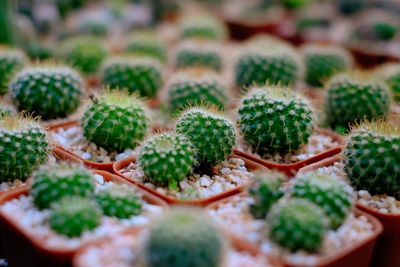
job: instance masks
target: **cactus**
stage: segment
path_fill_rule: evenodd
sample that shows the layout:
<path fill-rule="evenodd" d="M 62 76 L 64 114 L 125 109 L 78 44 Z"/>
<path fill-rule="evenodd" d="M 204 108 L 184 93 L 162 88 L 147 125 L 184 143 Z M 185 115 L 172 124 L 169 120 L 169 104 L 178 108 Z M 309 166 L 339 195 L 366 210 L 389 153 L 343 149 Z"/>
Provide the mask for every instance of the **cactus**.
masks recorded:
<path fill-rule="evenodd" d="M 352 203 L 351 188 L 345 184 L 326 174 L 319 174 L 315 172 L 311 172 L 299 177 L 295 179 L 291 192 L 293 197 L 302 198 L 306 199 L 321 207 L 323 209 L 329 220 L 329 228 L 336 229 L 341 226 L 349 213 Z"/>
<path fill-rule="evenodd" d="M 52 58 L 54 53 L 54 49 L 51 45 L 38 42 L 32 42 L 28 44 L 27 45 L 25 49 L 26 54 L 32 59 L 35 60 L 45 60 L 50 59 Z"/>
<path fill-rule="evenodd" d="M 44 119 L 48 119 L 63 118 L 77 110 L 80 104 L 80 100 L 83 95 L 83 81 L 79 74 L 69 67 L 53 66 L 38 66 L 27 68 L 19 72 L 14 78 L 10 86 L 12 99 L 14 103 L 20 111 L 24 110 L 40 116 Z"/>
<path fill-rule="evenodd" d="M 61 49 L 61 55 L 64 60 L 82 73 L 86 75 L 95 73 L 99 68 L 107 53 L 106 48 L 102 45 L 101 41 L 95 38 L 89 37 L 74 37 L 76 38 L 67 39 L 63 45 Z"/>
<path fill-rule="evenodd" d="M 128 58 L 124 58 L 116 57 L 117 58 L 112 58 L 106 61 L 103 67 L 102 74 L 102 81 L 104 85 L 108 85 L 113 89 L 118 88 L 123 89 L 127 89 L 130 93 L 137 92 L 144 97 L 155 97 L 162 84 L 162 69 L 159 61 L 151 58 L 132 57 Z"/>
<path fill-rule="evenodd" d="M 382 116 L 386 116 L 388 113 L 391 99 L 390 92 L 387 86 L 372 77 L 370 73 L 366 72 L 350 72 L 337 75 L 330 80 L 327 85 L 328 90 L 326 98 L 326 115 L 328 123 L 330 124 L 332 128 L 339 127 L 346 127 L 350 123 L 365 118 L 369 120 Z"/>
<path fill-rule="evenodd" d="M 372 194 L 385 194 L 400 199 L 400 169 L 399 165 L 400 159 L 400 125 L 398 121 L 393 123 L 381 121 L 375 121 L 373 122 L 365 122 L 358 126 L 353 128 L 346 141 L 344 167 L 352 186 L 358 190 L 367 190 Z"/>
<path fill-rule="evenodd" d="M 226 39 L 227 35 L 227 30 L 225 25 L 220 21 L 214 17 L 203 15 L 191 15 L 191 16 L 184 17 L 180 23 L 180 32 L 181 38 L 186 39 L 190 38 L 205 39 L 216 41 L 221 41 Z"/>
<path fill-rule="evenodd" d="M 19 50 L 13 49 L 0 49 L 0 95 L 5 95 L 8 91 L 8 86 L 10 81 L 12 77 L 16 72 L 20 71 L 25 64 L 26 58 L 23 52 Z"/>
<path fill-rule="evenodd" d="M 12 107 L 9 106 L 0 102 L 0 118 L 3 118 L 4 117 L 13 115 L 14 111 L 12 108 Z"/>
<path fill-rule="evenodd" d="M 92 230 L 100 225 L 102 214 L 100 209 L 95 201 L 91 199 L 87 199 L 77 196 L 69 196 L 62 199 L 52 206 L 49 221 L 51 228 L 56 232 L 67 237 L 72 238 L 81 236 L 86 231 Z"/>
<path fill-rule="evenodd" d="M 343 71 L 350 67 L 352 61 L 351 56 L 346 50 L 342 48 L 337 46 L 333 46 L 321 45 L 311 44 L 313 45 L 305 45 L 302 49 L 302 53 L 304 57 L 305 63 L 305 79 L 308 84 L 315 86 L 322 86 L 324 81 L 328 78 L 335 74 Z"/>
<path fill-rule="evenodd" d="M 376 72 L 378 76 L 378 77 L 383 78 L 388 85 L 391 90 L 394 100 L 398 103 L 400 103 L 400 64 L 390 63 L 382 66 L 378 68 Z"/>
<path fill-rule="evenodd" d="M 231 121 L 213 111 L 202 108 L 191 108 L 182 113 L 176 124 L 176 131 L 181 134 L 185 135 L 193 144 L 196 151 L 197 158 L 199 165 L 213 165 L 221 161 L 225 160 L 228 155 L 231 154 L 233 148 L 236 142 L 236 138 L 235 127 Z"/>
<path fill-rule="evenodd" d="M 1 1 L 0 2 L 0 25 L 1 31 L 0 40 L 0 44 L 6 44 L 11 45 L 15 43 L 16 37 L 16 33 L 15 29 L 16 25 L 16 2 L 12 0 L 3 0 Z"/>
<path fill-rule="evenodd" d="M 310 0 L 280 0 L 283 6 L 287 8 L 288 9 L 298 9 L 303 7 L 309 4 Z"/>
<path fill-rule="evenodd" d="M 282 182 L 284 178 L 282 174 L 278 172 L 270 173 L 259 172 L 255 174 L 254 183 L 249 187 L 248 192 L 252 198 L 254 202 L 249 206 L 250 211 L 254 218 L 259 219 L 265 218 L 269 211 L 272 205 L 276 202 L 282 197 L 284 193 L 281 189 Z"/>
<path fill-rule="evenodd" d="M 220 50 L 217 44 L 201 40 L 197 40 L 195 41 L 190 41 L 184 42 L 178 47 L 176 55 L 175 64 L 177 68 L 198 67 L 208 68 L 215 71 L 221 71 L 222 67 L 222 59 L 221 55 Z"/>
<path fill-rule="evenodd" d="M 148 119 L 145 112 L 143 103 L 137 97 L 128 95 L 125 91 L 107 91 L 98 97 L 98 99 L 93 97 L 93 103 L 87 109 L 81 119 L 81 123 L 84 135 L 86 139 L 100 146 L 109 151 L 122 151 L 129 148 L 133 149 L 143 140 L 147 132 L 149 125 Z"/>
<path fill-rule="evenodd" d="M 121 219 L 130 218 L 128 217 L 139 215 L 142 210 L 142 200 L 138 196 L 134 190 L 126 185 L 122 184 L 111 184 L 102 189 L 96 193 L 96 200 L 99 205 L 103 211 L 104 215 L 114 217 Z"/>
<path fill-rule="evenodd" d="M 321 245 L 323 241 L 325 233 L 327 232 L 327 219 L 322 209 L 315 204 L 305 199 L 292 198 L 286 202 L 278 202 L 272 207 L 267 217 L 267 221 L 269 226 L 269 234 L 271 239 L 282 247 L 294 252 L 300 250 L 311 252 L 316 251 Z"/>
<path fill-rule="evenodd" d="M 177 188 L 178 182 L 186 177 L 192 170 L 195 160 L 195 156 L 192 145 L 185 136 L 177 134 L 166 133 L 163 133 L 155 135 L 145 142 L 140 150 L 138 159 L 139 164 L 145 175 L 152 183 L 158 184 L 172 189 Z"/>
<path fill-rule="evenodd" d="M 33 182 L 31 186 L 31 193 L 35 206 L 40 209 L 47 209 L 54 203 L 67 196 L 73 196 L 90 197 L 94 196 L 95 184 L 92 174 L 82 166 L 77 165 L 77 166 L 65 163 L 58 164 L 54 164 L 47 166 L 43 166 L 33 174 Z"/>
<path fill-rule="evenodd" d="M 50 149 L 47 139 L 47 135 L 45 131 L 35 120 L 21 115 L 15 116 L 0 116 L 0 151 L 1 155 L 0 160 L 0 181 L 6 181 L 16 179 L 24 180 L 29 177 L 32 171 L 47 160 Z"/>
<path fill-rule="evenodd" d="M 224 253 L 224 240 L 219 231 L 202 212 L 181 208 L 176 208 L 172 211 L 163 217 L 150 228 L 150 232 L 144 246 L 144 255 L 146 266 L 151 267 L 167 266 L 170 267 L 218 267 L 222 264 Z"/>
<path fill-rule="evenodd" d="M 312 110 L 306 99 L 287 88 L 275 86 L 266 86 L 262 87 L 254 87 L 245 95 L 241 101 L 241 105 L 238 111 L 240 128 L 246 141 L 252 146 L 254 150 L 262 154 L 267 153 L 279 153 L 284 154 L 298 149 L 303 145 L 307 143 L 309 138 L 313 131 L 314 126 Z"/>
<path fill-rule="evenodd" d="M 224 111 L 227 100 L 227 89 L 221 78 L 213 72 L 206 71 L 202 69 L 195 69 L 193 70 L 183 71 L 173 76 L 167 86 L 168 100 L 171 110 L 175 112 L 185 107 L 190 106 L 201 105 L 199 104 L 213 105 Z"/>
<path fill-rule="evenodd" d="M 157 59 L 161 62 L 165 63 L 167 59 L 167 49 L 166 45 L 162 39 L 157 36 L 154 32 L 144 31 L 139 32 L 135 32 L 132 37 L 127 44 L 126 51 L 133 54 L 138 55 L 143 55 Z"/>

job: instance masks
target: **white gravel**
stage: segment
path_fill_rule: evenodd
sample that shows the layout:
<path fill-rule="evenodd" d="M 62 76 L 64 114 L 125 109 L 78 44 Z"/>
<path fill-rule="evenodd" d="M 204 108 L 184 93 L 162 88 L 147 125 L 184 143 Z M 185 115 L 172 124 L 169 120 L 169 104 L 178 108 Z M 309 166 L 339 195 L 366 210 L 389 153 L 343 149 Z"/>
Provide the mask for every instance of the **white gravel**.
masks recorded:
<path fill-rule="evenodd" d="M 18 179 L 16 179 L 12 181 L 7 181 L 0 183 L 0 193 L 5 192 L 9 190 L 23 186 L 25 183 L 22 181 Z"/>

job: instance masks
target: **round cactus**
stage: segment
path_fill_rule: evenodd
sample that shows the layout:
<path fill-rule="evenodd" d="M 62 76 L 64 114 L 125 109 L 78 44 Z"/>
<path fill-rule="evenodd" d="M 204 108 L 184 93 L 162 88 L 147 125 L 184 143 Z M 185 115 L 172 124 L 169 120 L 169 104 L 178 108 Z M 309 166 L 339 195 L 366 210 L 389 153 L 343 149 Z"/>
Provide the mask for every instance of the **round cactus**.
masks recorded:
<path fill-rule="evenodd" d="M 221 161 L 225 160 L 228 155 L 231 154 L 232 150 L 236 143 L 236 135 L 235 128 L 232 122 L 226 118 L 213 112 L 210 110 L 199 108 L 191 108 L 182 113 L 176 125 L 176 131 L 188 137 L 195 147 L 198 162 L 202 165 L 213 165 Z"/>
<path fill-rule="evenodd" d="M 392 63 L 393 64 L 386 64 L 381 67 L 376 71 L 378 76 L 382 78 L 383 78 L 390 88 L 392 92 L 394 99 L 397 103 L 400 103 L 400 64 L 396 64 Z"/>
<path fill-rule="evenodd" d="M 226 27 L 223 23 L 214 17 L 203 15 L 195 15 L 193 16 L 188 16 L 182 19 L 180 26 L 180 30 L 181 38 L 187 39 L 190 38 L 207 39 L 217 41 L 221 41 L 227 38 L 227 31 Z"/>
<path fill-rule="evenodd" d="M 345 157 L 345 170 L 353 187 L 359 190 L 367 190 L 372 194 L 386 194 L 400 199 L 400 126 L 399 122 L 393 123 L 378 121 L 373 122 L 365 122 L 353 129 L 347 139 L 344 153 Z"/>
<path fill-rule="evenodd" d="M 295 251 L 302 250 L 312 252 L 317 250 L 321 246 L 326 232 L 327 219 L 322 209 L 315 204 L 305 199 L 292 198 L 286 202 L 279 202 L 274 205 L 268 215 L 267 220 L 269 227 L 269 235 L 272 240 L 281 246 L 291 251 Z"/>
<path fill-rule="evenodd" d="M 139 32 L 135 32 L 132 37 L 128 42 L 126 49 L 126 51 L 135 55 L 142 55 L 155 58 L 164 63 L 167 59 L 167 49 L 166 45 L 162 39 L 157 36 L 154 32 L 146 31 L 141 31 Z"/>
<path fill-rule="evenodd" d="M 215 106 L 222 110 L 224 109 L 227 102 L 227 88 L 220 77 L 212 72 L 210 72 L 200 69 L 197 69 L 180 72 L 172 77 L 167 86 L 168 100 L 171 110 L 176 111 L 188 106 L 194 106 L 203 104 Z"/>
<path fill-rule="evenodd" d="M 201 40 L 197 40 L 195 41 L 191 41 L 183 42 L 178 48 L 176 54 L 175 64 L 177 68 L 198 67 L 208 68 L 215 71 L 220 71 L 222 68 L 222 59 L 221 55 L 220 50 L 217 44 Z"/>
<path fill-rule="evenodd" d="M 67 196 L 75 196 L 90 197 L 94 195 L 95 183 L 92 174 L 82 166 L 76 166 L 64 163 L 59 164 L 55 164 L 47 166 L 43 166 L 33 174 L 33 182 L 31 188 L 31 193 L 35 206 L 40 209 L 45 209 L 50 207 L 54 203 Z"/>
<path fill-rule="evenodd" d="M 314 126 L 313 119 L 312 110 L 307 101 L 302 97 L 289 89 L 275 86 L 267 87 L 255 87 L 248 92 L 241 101 L 241 105 L 238 111 L 240 128 L 246 141 L 252 146 L 254 150 L 262 154 L 267 153 L 287 153 L 298 149 L 303 145 L 307 143 L 309 138 L 313 131 Z"/>
<path fill-rule="evenodd" d="M 8 91 L 8 86 L 11 79 L 14 74 L 22 69 L 26 61 L 26 57 L 22 51 L 13 49 L 0 49 L 0 95 L 5 95 Z"/>
<path fill-rule="evenodd" d="M 288 9 L 298 9 L 305 6 L 310 3 L 310 0 L 280 0 L 283 6 L 287 8 Z"/>
<path fill-rule="evenodd" d="M 335 74 L 343 71 L 350 67 L 352 62 L 351 55 L 344 49 L 340 47 L 335 46 L 319 45 L 313 44 L 311 45 L 305 45 L 302 49 L 302 53 L 304 57 L 305 65 L 305 79 L 308 84 L 315 86 L 322 86 L 324 81 L 330 77 Z"/>
<path fill-rule="evenodd" d="M 276 202 L 282 197 L 284 193 L 281 189 L 282 182 L 284 178 L 282 174 L 277 172 L 271 173 L 260 172 L 255 173 L 254 182 L 248 190 L 249 195 L 252 197 L 253 201 L 249 208 L 251 213 L 255 219 L 264 219 L 268 213 L 272 205 Z"/>
<path fill-rule="evenodd" d="M 81 236 L 83 232 L 92 230 L 100 225 L 102 214 L 100 209 L 95 201 L 91 199 L 87 199 L 77 196 L 69 196 L 62 199 L 52 206 L 49 221 L 51 228 L 56 232 L 67 237 L 72 238 Z"/>
<path fill-rule="evenodd" d="M 151 267 L 167 266 L 170 267 L 218 267 L 222 264 L 224 253 L 224 240 L 219 231 L 201 211 L 195 211 L 181 208 L 179 209 L 175 209 L 155 223 L 150 229 L 149 235 L 144 246 L 144 254 L 146 266 Z"/>
<path fill-rule="evenodd" d="M 133 189 L 123 184 L 110 184 L 100 190 L 96 194 L 96 200 L 103 212 L 105 216 L 115 217 L 121 219 L 123 219 L 140 214 L 142 210 L 142 201 Z"/>
<path fill-rule="evenodd" d="M 371 78 L 369 73 L 350 72 L 334 76 L 328 83 L 327 86 L 328 90 L 326 98 L 326 115 L 328 123 L 334 128 L 339 127 L 347 127 L 349 123 L 365 118 L 370 120 L 382 116 L 386 116 L 389 110 L 390 102 L 391 98 L 389 89 L 385 84 Z"/>
<path fill-rule="evenodd" d="M 0 160 L 0 181 L 4 181 L 16 179 L 25 180 L 31 174 L 34 169 L 47 160 L 50 149 L 47 139 L 47 135 L 44 129 L 34 120 L 19 115 L 17 116 L 0 116 L 0 151 L 1 155 Z"/>
<path fill-rule="evenodd" d="M 61 51 L 62 57 L 65 61 L 84 74 L 92 74 L 96 72 L 99 68 L 107 53 L 106 48 L 102 45 L 101 41 L 95 38 L 89 37 L 76 37 L 68 40 L 63 44 Z"/>
<path fill-rule="evenodd" d="M 320 174 L 311 172 L 313 173 L 308 173 L 295 179 L 294 184 L 291 190 L 292 196 L 306 199 L 321 207 L 325 212 L 329 220 L 329 228 L 336 229 L 341 226 L 341 225 L 349 213 L 352 203 L 351 188 L 344 183 L 326 174 Z"/>
<path fill-rule="evenodd" d="M 177 135 L 169 133 L 162 133 L 152 137 L 144 143 L 139 153 L 138 160 L 141 168 L 148 179 L 153 183 L 172 188 L 177 188 L 178 182 L 186 177 L 192 170 L 195 160 L 195 156 L 192 145 L 185 136 L 177 134 Z"/>
<path fill-rule="evenodd" d="M 122 91 L 107 91 L 98 98 L 93 98 L 93 102 L 87 109 L 82 117 L 81 122 L 83 133 L 87 140 L 96 144 L 110 151 L 122 151 L 129 148 L 133 149 L 143 140 L 147 132 L 148 126 L 148 120 L 144 108 L 144 104 L 137 98 Z"/>
<path fill-rule="evenodd" d="M 77 110 L 80 104 L 80 100 L 83 94 L 83 84 L 82 79 L 79 74 L 69 67 L 53 66 L 39 66 L 35 67 L 30 67 L 23 70 L 16 75 L 11 83 L 11 96 L 15 105 L 20 111 L 24 110 L 40 116 L 44 119 L 48 119 L 63 118 Z"/>
<path fill-rule="evenodd" d="M 155 97 L 162 84 L 162 79 L 161 66 L 159 61 L 151 58 L 131 57 L 133 58 L 112 58 L 106 61 L 103 67 L 102 74 L 102 81 L 104 85 L 108 85 L 113 89 L 118 88 L 123 89 L 127 89 L 130 93 L 137 92 L 144 97 Z"/>
<path fill-rule="evenodd" d="M 392 40 L 396 35 L 398 30 L 397 26 L 393 23 L 389 21 L 379 20 L 375 20 L 377 21 L 368 21 L 359 25 L 355 30 L 355 34 L 354 35 L 358 38 L 362 40 L 377 41 L 383 41 L 383 42 Z"/>

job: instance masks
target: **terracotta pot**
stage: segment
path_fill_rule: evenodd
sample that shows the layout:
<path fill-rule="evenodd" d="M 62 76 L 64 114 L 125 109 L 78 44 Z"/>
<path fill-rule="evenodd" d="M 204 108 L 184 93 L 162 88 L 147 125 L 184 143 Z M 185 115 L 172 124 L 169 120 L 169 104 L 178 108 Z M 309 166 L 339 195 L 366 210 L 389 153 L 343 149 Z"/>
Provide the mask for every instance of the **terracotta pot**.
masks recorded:
<path fill-rule="evenodd" d="M 356 208 L 355 208 L 353 213 L 357 216 L 363 215 L 367 217 L 369 221 L 373 224 L 374 228 L 373 232 L 370 237 L 367 238 L 361 242 L 351 245 L 353 246 L 346 247 L 337 251 L 332 255 L 321 258 L 313 267 L 350 267 L 354 266 L 361 267 L 368 267 L 370 263 L 376 242 L 377 239 L 383 230 L 381 223 L 377 219 L 370 215 Z M 253 250 L 260 252 L 260 248 L 251 243 L 240 236 L 236 234 L 231 233 L 229 234 L 233 236 L 249 247 L 253 246 Z M 229 202 L 231 198 L 227 198 L 220 201 L 213 203 L 206 207 L 207 210 L 212 210 L 217 208 L 220 204 Z M 288 263 L 282 259 L 284 267 L 301 267 L 305 265 Z M 248 193 L 243 193 L 241 194 L 245 195 Z"/>
<path fill-rule="evenodd" d="M 142 184 L 137 182 L 122 174 L 121 170 L 126 167 L 131 163 L 135 163 L 137 159 L 135 156 L 131 156 L 116 162 L 113 166 L 114 173 L 122 177 L 128 181 L 158 197 L 171 204 L 185 204 L 201 206 L 205 206 L 213 202 L 233 195 L 242 192 L 246 187 L 246 185 L 239 186 L 235 188 L 221 193 L 213 196 L 202 199 L 179 199 L 169 196 L 163 194 Z M 250 170 L 263 170 L 268 171 L 268 169 L 258 164 L 248 160 L 239 156 L 233 156 L 233 157 L 242 159 L 245 163 L 246 167 Z"/>
<path fill-rule="evenodd" d="M 256 163 L 264 166 L 270 169 L 274 169 L 284 173 L 288 176 L 291 177 L 295 175 L 299 169 L 303 167 L 340 153 L 342 151 L 342 147 L 344 143 L 344 138 L 340 135 L 329 130 L 325 129 L 318 128 L 316 131 L 327 136 L 329 136 L 340 144 L 340 145 L 327 150 L 309 158 L 294 163 L 286 164 L 276 163 L 272 161 L 262 159 L 258 157 L 248 153 L 242 151 L 238 149 L 234 149 L 234 154 L 255 162 Z"/>
<path fill-rule="evenodd" d="M 268 33 L 273 34 L 278 31 L 277 30 L 279 27 L 279 22 L 268 22 L 256 24 L 254 23 L 249 23 L 245 21 L 241 21 L 226 19 L 225 22 L 228 27 L 230 37 L 235 40 L 244 40 L 261 33 Z"/>
<path fill-rule="evenodd" d="M 78 249 L 60 248 L 54 248 L 50 245 L 46 245 L 41 239 L 25 230 L 20 224 L 16 224 L 14 220 L 0 210 L 0 221 L 2 228 L 2 241 L 4 242 L 6 251 L 7 258 L 9 262 L 9 266 L 39 266 L 43 267 L 47 266 L 52 267 L 57 266 L 72 266 L 72 258 Z M 29 195 L 29 186 L 25 186 L 20 188 L 9 191 L 7 194 L 0 196 L 0 205 L 19 197 L 21 195 Z M 146 202 L 163 207 L 165 209 L 169 209 L 166 203 L 160 199 L 139 188 L 136 188 Z M 93 171 L 94 173 L 102 175 L 106 181 L 112 181 L 118 183 L 128 183 L 124 180 L 117 176 L 104 171 Z"/>
<path fill-rule="evenodd" d="M 356 62 L 359 67 L 369 69 L 367 68 L 372 68 L 385 63 L 390 62 L 396 62 L 400 59 L 393 56 L 384 53 L 376 53 L 365 50 L 362 49 L 354 46 L 350 46 L 348 47 L 352 54 Z"/>

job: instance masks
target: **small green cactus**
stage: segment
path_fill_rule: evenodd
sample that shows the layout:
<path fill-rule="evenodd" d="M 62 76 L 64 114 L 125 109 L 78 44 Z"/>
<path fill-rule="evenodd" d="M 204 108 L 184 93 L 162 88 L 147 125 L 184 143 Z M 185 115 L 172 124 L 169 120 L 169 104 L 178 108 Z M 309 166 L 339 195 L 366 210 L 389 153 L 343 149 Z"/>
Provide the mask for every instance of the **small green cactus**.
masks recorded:
<path fill-rule="evenodd" d="M 386 42 L 391 40 L 396 36 L 398 29 L 398 28 L 395 24 L 388 21 L 384 21 L 376 20 L 378 21 L 371 22 L 367 22 L 360 25 L 356 28 L 355 33 L 354 35 L 358 38 L 362 40 L 377 41 L 381 41 Z"/>
<path fill-rule="evenodd" d="M 398 121 L 394 123 L 378 121 L 372 122 L 365 122 L 352 130 L 346 141 L 346 146 L 344 152 L 345 158 L 344 162 L 345 166 L 344 168 L 353 187 L 358 190 L 367 190 L 372 194 L 385 194 L 400 199 L 400 124 Z"/>
<path fill-rule="evenodd" d="M 12 99 L 14 103 L 20 111 L 25 110 L 41 117 L 46 120 L 49 119 L 63 118 L 77 110 L 80 104 L 80 101 L 83 95 L 83 83 L 82 79 L 78 73 L 69 67 L 55 66 L 37 66 L 24 69 L 15 76 L 10 86 Z"/>
<path fill-rule="evenodd" d="M 305 64 L 305 79 L 308 84 L 319 87 L 323 85 L 324 81 L 331 77 L 331 76 L 335 74 L 343 71 L 347 69 L 351 66 L 352 61 L 351 56 L 348 51 L 340 47 L 331 45 L 322 45 L 312 44 L 310 45 L 306 45 L 302 47 L 302 53 L 304 58 Z"/>
<path fill-rule="evenodd" d="M 176 208 L 163 217 L 150 228 L 150 232 L 144 246 L 144 255 L 146 266 L 151 267 L 167 266 L 170 267 L 218 267 L 222 264 L 224 253 L 224 240 L 219 231 L 202 212 L 181 208 Z"/>
<path fill-rule="evenodd" d="M 96 202 L 92 199 L 88 199 L 78 196 L 68 196 L 55 203 L 51 208 L 49 222 L 52 229 L 59 234 L 72 238 L 81 236 L 86 231 L 92 230 L 100 225 L 102 215 L 101 211 Z"/>
<path fill-rule="evenodd" d="M 81 119 L 81 123 L 84 135 L 88 141 L 92 142 L 100 146 L 109 151 L 122 151 L 126 149 L 134 149 L 144 138 L 147 132 L 149 125 L 148 119 L 145 112 L 144 105 L 141 100 L 134 96 L 128 95 L 125 91 L 106 91 L 97 98 L 93 97 L 93 101 L 87 109 Z"/>
<path fill-rule="evenodd" d="M 267 221 L 269 226 L 269 234 L 271 239 L 282 247 L 294 252 L 300 250 L 311 252 L 316 251 L 321 245 L 323 241 L 325 233 L 327 232 L 327 219 L 322 209 L 315 204 L 305 199 L 292 198 L 286 202 L 278 202 L 272 207 L 267 217 Z"/>
<path fill-rule="evenodd" d="M 299 177 L 295 179 L 291 192 L 292 196 L 306 199 L 321 207 L 325 212 L 329 220 L 329 225 L 331 229 L 336 229 L 341 226 L 349 213 L 352 203 L 351 188 L 344 183 L 339 181 L 331 176 L 326 174 L 319 174 L 315 172 L 311 172 Z"/>
<path fill-rule="evenodd" d="M 0 44 L 6 44 L 11 45 L 15 43 L 16 38 L 15 33 L 16 33 L 15 29 L 16 25 L 16 9 L 17 5 L 15 1 L 11 0 L 3 0 L 1 1 L 0 2 L 0 26 L 2 33 L 1 31 L 0 40 Z"/>
<path fill-rule="evenodd" d="M 191 108 L 182 113 L 176 124 L 176 131 L 181 134 L 185 135 L 193 144 L 196 151 L 198 163 L 201 165 L 213 165 L 221 161 L 225 160 L 228 155 L 231 154 L 232 150 L 236 143 L 236 134 L 234 124 L 228 119 L 210 110 L 202 108 Z"/>
<path fill-rule="evenodd" d="M 112 184 L 108 185 L 97 192 L 95 197 L 97 202 L 106 216 L 115 217 L 121 219 L 125 219 L 130 217 L 135 216 L 140 214 L 142 210 L 142 201 L 133 189 L 123 184 Z"/>
<path fill-rule="evenodd" d="M 162 84 L 162 68 L 159 61 L 151 58 L 133 57 L 124 58 L 120 57 L 108 59 L 105 63 L 102 70 L 102 81 L 104 85 L 108 86 L 112 89 L 120 88 L 121 89 L 127 89 L 130 93 L 137 92 L 144 97 L 155 97 Z"/>
<path fill-rule="evenodd" d="M 167 86 L 168 102 L 171 109 L 174 112 L 178 111 L 187 106 L 194 106 L 203 104 L 215 106 L 224 111 L 227 100 L 227 89 L 221 78 L 214 73 L 201 69 L 193 69 L 191 70 L 183 71 L 174 75 L 169 82 Z"/>
<path fill-rule="evenodd" d="M 306 99 L 302 97 L 293 91 L 287 88 L 275 86 L 265 86 L 263 87 L 254 87 L 245 95 L 241 101 L 241 105 L 238 111 L 239 118 L 239 125 L 246 141 L 252 146 L 254 150 L 262 154 L 267 153 L 279 153 L 284 154 L 298 149 L 303 145 L 307 143 L 309 138 L 313 131 L 314 126 L 312 110 Z"/>
<path fill-rule="evenodd" d="M 54 203 L 67 196 L 73 196 L 90 197 L 94 196 L 95 184 L 92 174 L 82 166 L 77 165 L 77 166 L 65 163 L 58 164 L 54 164 L 47 166 L 43 166 L 33 174 L 33 182 L 31 186 L 31 193 L 35 206 L 40 209 L 47 209 Z"/>
<path fill-rule="evenodd" d="M 188 16 L 182 19 L 180 23 L 180 32 L 181 38 L 185 39 L 192 38 L 205 39 L 217 41 L 223 41 L 227 36 L 227 31 L 226 27 L 222 21 L 220 21 L 215 17 L 208 16 L 204 15 L 195 15 L 193 16 Z"/>
<path fill-rule="evenodd" d="M 284 7 L 286 7 L 288 9 L 297 9 L 301 8 L 305 6 L 311 2 L 310 0 L 280 0 L 280 1 Z"/>
<path fill-rule="evenodd" d="M 326 117 L 328 122 L 332 128 L 340 127 L 347 127 L 349 123 L 366 118 L 369 120 L 388 115 L 391 100 L 390 91 L 387 86 L 387 85 L 371 77 L 371 73 L 352 72 L 340 74 L 335 76 L 328 82 L 327 87 L 328 90 L 326 98 Z"/>
<path fill-rule="evenodd" d="M 388 85 L 392 92 L 393 97 L 396 102 L 400 104 L 400 64 L 390 63 L 382 66 L 378 68 L 376 72 L 378 76 L 379 77 L 383 78 Z"/>
<path fill-rule="evenodd" d="M 4 104 L 0 102 L 0 118 L 13 115 L 14 111 L 12 107 L 11 107 L 6 104 Z"/>
<path fill-rule="evenodd" d="M 28 44 L 27 45 L 25 49 L 26 54 L 33 60 L 47 60 L 52 58 L 55 53 L 53 48 L 52 45 L 47 44 L 38 42 L 32 42 Z"/>
<path fill-rule="evenodd" d="M 221 71 L 223 65 L 220 50 L 217 44 L 209 42 L 202 40 L 198 40 L 194 41 L 190 41 L 184 42 L 178 47 L 176 54 L 175 64 L 177 68 L 198 67 L 208 68 L 215 71 Z"/>
<path fill-rule="evenodd" d="M 157 59 L 161 62 L 165 63 L 167 59 L 167 47 L 166 43 L 153 32 L 147 31 L 138 31 L 140 32 L 135 32 L 131 38 L 128 42 L 126 49 L 126 51 L 135 55 L 143 55 Z"/>
<path fill-rule="evenodd" d="M 26 57 L 22 51 L 14 49 L 0 49 L 0 95 L 7 94 L 8 90 L 9 83 L 14 74 L 22 69 L 26 62 Z"/>
<path fill-rule="evenodd" d="M 47 159 L 50 151 L 50 147 L 47 140 L 47 135 L 44 129 L 34 120 L 30 118 L 19 115 L 17 116 L 0 116 L 0 151 L 1 155 L 0 160 L 0 181 L 7 181 L 15 179 L 25 180 L 39 165 L 44 163 Z"/>
<path fill-rule="evenodd" d="M 276 202 L 282 197 L 284 193 L 281 187 L 284 177 L 281 173 L 276 172 L 270 173 L 259 172 L 255 174 L 254 183 L 249 187 L 248 192 L 252 198 L 254 202 L 249 206 L 250 211 L 254 218 L 259 219 L 264 219 L 268 213 L 272 205 Z"/>
<path fill-rule="evenodd" d="M 157 184 L 171 188 L 177 188 L 179 181 L 185 178 L 190 173 L 195 162 L 195 156 L 192 145 L 186 137 L 180 134 L 163 133 L 155 135 L 145 142 L 140 150 L 138 159 L 139 164 L 145 175 L 151 182 Z"/>

